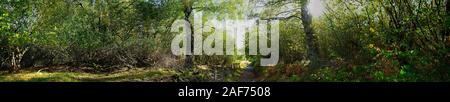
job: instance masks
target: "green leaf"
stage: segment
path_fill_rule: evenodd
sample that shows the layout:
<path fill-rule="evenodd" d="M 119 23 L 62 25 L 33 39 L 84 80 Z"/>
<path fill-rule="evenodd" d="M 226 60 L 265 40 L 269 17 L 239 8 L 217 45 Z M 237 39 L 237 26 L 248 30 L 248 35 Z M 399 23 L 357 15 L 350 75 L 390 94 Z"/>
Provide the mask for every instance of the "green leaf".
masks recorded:
<path fill-rule="evenodd" d="M 406 71 L 403 69 L 400 70 L 400 75 L 406 75 Z"/>

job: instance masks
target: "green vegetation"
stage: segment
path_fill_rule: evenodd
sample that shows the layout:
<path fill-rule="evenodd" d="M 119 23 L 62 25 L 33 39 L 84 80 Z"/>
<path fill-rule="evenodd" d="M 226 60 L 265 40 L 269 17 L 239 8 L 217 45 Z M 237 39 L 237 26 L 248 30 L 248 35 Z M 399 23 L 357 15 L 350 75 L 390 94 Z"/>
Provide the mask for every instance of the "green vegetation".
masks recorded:
<path fill-rule="evenodd" d="M 311 0 L 153 0 L 0 0 L 0 82 L 7 82 L 115 82 L 131 81 L 172 82 L 198 81 L 207 82 L 224 81 L 228 82 L 241 81 L 270 81 L 293 82 L 297 81 L 354 82 L 415 82 L 419 81 L 434 82 L 450 81 L 450 0 L 321 0 L 321 5 L 311 5 Z M 266 67 L 259 65 L 260 59 L 268 56 L 232 55 L 209 56 L 205 55 L 189 56 L 176 56 L 171 53 L 171 41 L 178 34 L 171 31 L 172 23 L 179 19 L 188 21 L 194 32 L 194 12 L 203 12 L 203 21 L 221 20 L 228 19 L 243 20 L 247 19 L 280 20 L 280 59 L 276 66 Z M 205 38 L 214 32 L 201 32 Z M 323 10 L 307 9 L 322 6 Z"/>
<path fill-rule="evenodd" d="M 18 73 L 14 74 L 10 74 L 4 75 L 0 77 L 0 82 L 97 82 L 101 81 L 104 82 L 124 82 L 122 81 L 131 82 L 147 81 L 150 82 L 163 82 L 172 81 L 170 77 L 176 73 L 172 70 L 162 69 L 142 70 L 144 69 L 131 69 L 131 70 L 119 72 L 110 73 L 106 74 L 100 73 L 94 74 L 96 73 L 74 72 L 51 72 L 29 71 L 22 71 Z"/>

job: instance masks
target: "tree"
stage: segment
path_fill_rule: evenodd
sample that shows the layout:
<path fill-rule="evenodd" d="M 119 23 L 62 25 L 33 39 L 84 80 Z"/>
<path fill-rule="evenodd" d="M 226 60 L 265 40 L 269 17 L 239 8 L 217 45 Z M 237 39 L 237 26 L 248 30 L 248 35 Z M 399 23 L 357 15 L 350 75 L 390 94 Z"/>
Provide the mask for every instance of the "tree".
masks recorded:
<path fill-rule="evenodd" d="M 194 50 L 194 34 L 193 23 L 191 19 L 190 19 L 194 9 L 193 6 L 195 1 L 196 3 L 196 0 L 183 0 L 183 12 L 184 16 L 183 19 L 189 23 L 189 28 L 190 34 L 191 36 L 186 39 L 191 42 L 185 45 L 187 45 L 186 50 L 191 50 L 186 52 L 193 52 Z M 186 54 L 185 62 L 184 64 L 184 68 L 186 68 L 191 69 L 193 66 L 193 55 Z"/>
<path fill-rule="evenodd" d="M 314 29 L 312 26 L 312 17 L 308 11 L 308 6 L 307 8 L 308 3 L 304 3 L 302 4 L 301 13 L 301 18 L 303 25 L 306 37 L 306 44 L 308 48 L 308 57 L 311 61 L 310 69 L 311 68 L 315 69 L 319 67 L 320 67 L 320 62 L 318 54 L 319 53 L 318 48 L 317 42 L 315 38 L 315 34 Z M 304 1 L 307 2 L 308 0 Z"/>
<path fill-rule="evenodd" d="M 307 56 L 310 61 L 309 68 L 314 69 L 316 69 L 320 67 L 320 62 L 318 54 L 319 53 L 318 48 L 317 42 L 315 38 L 315 34 L 314 29 L 312 25 L 312 17 L 308 10 L 307 6 L 309 2 L 308 0 L 269 0 L 265 5 L 270 8 L 276 7 L 279 9 L 275 9 L 275 11 L 271 10 L 267 11 L 271 14 L 266 15 L 269 16 L 262 19 L 269 20 L 283 20 L 296 18 L 301 20 L 303 27 L 304 32 L 306 37 L 305 38 L 306 43 L 307 47 Z M 279 10 L 280 8 L 278 7 L 284 7 L 282 6 L 294 7 L 287 10 Z"/>
<path fill-rule="evenodd" d="M 223 1 L 219 1 L 199 0 L 182 0 L 182 5 L 183 17 L 182 17 L 186 22 L 187 20 L 189 31 L 191 36 L 187 37 L 188 43 L 186 48 L 187 52 L 194 52 L 194 35 L 195 37 L 194 31 L 195 31 L 193 22 L 192 18 L 194 11 L 197 12 L 213 12 L 211 13 L 218 12 L 225 12 L 230 14 L 237 13 L 237 12 L 232 11 L 236 9 L 236 5 L 243 2 L 243 0 Z M 186 54 L 185 62 L 184 64 L 184 68 L 188 68 L 189 69 L 193 67 L 194 60 L 194 56 L 189 54 Z"/>

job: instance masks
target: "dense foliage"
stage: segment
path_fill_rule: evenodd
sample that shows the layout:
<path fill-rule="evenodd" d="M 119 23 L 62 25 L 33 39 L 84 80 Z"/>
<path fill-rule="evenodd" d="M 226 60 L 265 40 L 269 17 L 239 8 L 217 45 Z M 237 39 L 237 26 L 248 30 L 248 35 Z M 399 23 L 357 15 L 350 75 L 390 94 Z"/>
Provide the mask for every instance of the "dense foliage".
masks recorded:
<path fill-rule="evenodd" d="M 326 0 L 320 1 L 325 9 L 321 16 L 313 16 L 308 8 L 310 1 L 305 0 L 155 0 L 0 0 L 0 68 L 9 72 L 4 75 L 10 75 L 18 73 L 22 70 L 57 72 L 80 72 L 94 74 L 114 73 L 125 68 L 156 69 L 170 72 L 170 81 L 359 81 L 450 81 L 450 1 L 446 0 Z M 170 47 L 172 39 L 178 34 L 171 31 L 171 26 L 176 20 L 181 19 L 188 21 L 192 29 L 197 26 L 194 22 L 194 12 L 203 12 L 202 19 L 205 22 L 213 20 L 236 19 L 240 20 L 247 19 L 280 20 L 280 59 L 278 65 L 271 67 L 259 66 L 259 59 L 264 56 L 237 55 L 229 56 L 225 55 L 221 56 L 173 56 Z M 214 32 L 202 32 L 203 37 L 210 36 Z M 247 71 L 251 71 L 252 76 L 248 78 Z"/>

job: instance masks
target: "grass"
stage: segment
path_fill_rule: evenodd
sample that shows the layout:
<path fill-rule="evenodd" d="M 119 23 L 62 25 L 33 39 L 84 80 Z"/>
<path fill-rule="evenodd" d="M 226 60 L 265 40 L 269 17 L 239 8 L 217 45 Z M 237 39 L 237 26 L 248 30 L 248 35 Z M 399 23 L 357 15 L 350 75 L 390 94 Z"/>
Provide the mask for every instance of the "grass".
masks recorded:
<path fill-rule="evenodd" d="M 0 75 L 0 82 L 131 82 L 135 82 L 139 81 L 140 82 L 144 81 L 155 82 L 160 82 L 171 81 L 171 76 L 175 74 L 175 71 L 169 69 L 165 69 L 159 68 L 161 69 L 132 69 L 128 71 L 125 71 L 113 73 L 98 74 L 79 72 L 49 72 L 27 71 L 21 71 L 17 73 L 13 74 L 8 74 Z"/>

